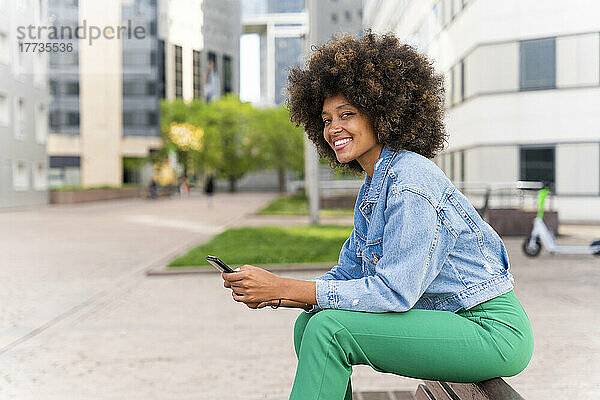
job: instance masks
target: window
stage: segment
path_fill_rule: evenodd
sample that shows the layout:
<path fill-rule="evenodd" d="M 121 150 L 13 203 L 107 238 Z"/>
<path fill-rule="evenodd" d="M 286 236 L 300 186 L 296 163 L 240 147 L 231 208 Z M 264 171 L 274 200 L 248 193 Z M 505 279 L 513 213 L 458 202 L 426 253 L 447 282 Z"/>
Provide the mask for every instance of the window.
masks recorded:
<path fill-rule="evenodd" d="M 525 90 L 548 89 L 555 88 L 556 84 L 556 53 L 555 38 L 547 38 L 543 39 L 538 39 L 521 41 L 519 46 L 520 60 L 520 89 Z"/>
<path fill-rule="evenodd" d="M 68 95 L 79 95 L 79 82 L 67 82 L 65 86 L 65 94 Z"/>
<path fill-rule="evenodd" d="M 216 53 L 212 52 L 208 52 L 208 65 L 205 84 L 205 90 L 204 94 L 207 102 L 219 97 L 221 94 L 221 89 L 222 85 L 221 80 L 218 73 L 219 69 L 217 62 L 217 57 Z"/>
<path fill-rule="evenodd" d="M 464 59 L 460 61 L 460 102 L 464 101 L 465 97 L 465 66 Z"/>
<path fill-rule="evenodd" d="M 157 26 L 155 21 L 150 21 L 149 25 L 149 29 L 148 30 L 150 35 L 152 36 L 156 36 L 157 32 L 156 26 L 157 28 Z"/>
<path fill-rule="evenodd" d="M 345 11 L 345 18 L 347 22 L 351 21 L 351 13 L 349 11 Z"/>
<path fill-rule="evenodd" d="M 555 181 L 555 146 L 550 147 L 539 147 L 535 148 L 527 147 L 522 147 L 520 150 L 520 180 L 527 181 L 539 181 L 553 188 Z"/>
<path fill-rule="evenodd" d="M 156 94 L 156 83 L 154 82 L 147 82 L 146 85 L 146 94 L 151 96 L 155 96 Z"/>
<path fill-rule="evenodd" d="M 70 112 L 66 114 L 67 118 L 66 123 L 67 126 L 79 126 L 79 113 L 77 112 Z"/>
<path fill-rule="evenodd" d="M 8 64 L 9 62 L 9 44 L 7 36 L 5 33 L 0 33 L 0 63 L 4 64 Z"/>
<path fill-rule="evenodd" d="M 201 53 L 197 50 L 193 50 L 193 98 L 202 98 L 202 88 L 201 65 Z"/>
<path fill-rule="evenodd" d="M 452 107 L 455 103 L 455 67 L 450 68 L 450 78 L 449 87 L 450 85 L 449 96 L 450 100 L 449 102 Z"/>
<path fill-rule="evenodd" d="M 10 121 L 9 105 L 7 96 L 3 94 L 0 94 L 0 125 L 6 126 L 9 125 Z"/>
<path fill-rule="evenodd" d="M 156 86 L 154 82 L 148 82 L 144 80 L 138 81 L 123 81 L 123 96 L 152 96 L 156 94 Z"/>
<path fill-rule="evenodd" d="M 333 23 L 337 23 L 338 21 L 338 19 L 337 14 L 331 14 L 331 20 Z"/>
<path fill-rule="evenodd" d="M 175 58 L 175 98 L 182 98 L 183 96 L 182 60 L 182 47 L 176 45 L 174 46 Z"/>
<path fill-rule="evenodd" d="M 18 41 L 16 54 L 14 58 L 14 65 L 15 77 L 18 81 L 23 79 L 24 67 L 24 52 L 20 51 L 21 46 L 23 45 L 23 41 Z"/>
<path fill-rule="evenodd" d="M 76 185 L 80 184 L 80 156 L 49 156 L 48 184 L 52 187 L 63 185 Z"/>
<path fill-rule="evenodd" d="M 154 126 L 158 124 L 157 114 L 154 112 L 147 112 L 146 115 L 146 125 L 150 126 Z"/>
<path fill-rule="evenodd" d="M 50 129 L 54 132 L 58 131 L 60 128 L 62 124 L 62 114 L 58 111 L 55 110 L 50 112 L 49 117 L 49 123 Z"/>
<path fill-rule="evenodd" d="M 157 114 L 155 112 L 133 111 L 123 112 L 123 125 L 131 127 L 136 127 L 157 126 L 158 122 Z"/>
<path fill-rule="evenodd" d="M 49 82 L 50 94 L 52 95 L 56 95 L 58 90 L 58 82 L 55 80 L 50 80 Z"/>
<path fill-rule="evenodd" d="M 27 163 L 24 161 L 13 161 L 13 186 L 14 190 L 19 191 L 24 191 L 29 189 L 29 172 L 27 167 Z"/>
<path fill-rule="evenodd" d="M 36 130 L 35 132 L 36 140 L 39 144 L 43 144 L 46 142 L 48 121 L 48 117 L 46 108 L 44 104 L 39 104 L 36 113 L 36 119 L 35 124 Z"/>
<path fill-rule="evenodd" d="M 47 170 L 46 166 L 42 163 L 37 163 L 33 171 L 33 185 L 35 190 L 46 190 L 48 185 L 48 181 Z"/>
<path fill-rule="evenodd" d="M 223 59 L 223 92 L 226 94 L 232 92 L 232 68 L 231 57 L 224 54 Z"/>
<path fill-rule="evenodd" d="M 460 178 L 461 182 L 465 183 L 465 170 L 466 172 L 465 165 L 465 152 L 463 149 L 460 153 Z"/>
<path fill-rule="evenodd" d="M 158 70 L 159 74 L 159 94 L 160 98 L 166 98 L 166 84 L 165 49 L 165 44 L 164 40 L 159 40 L 159 60 L 158 58 L 159 66 Z"/>
<path fill-rule="evenodd" d="M 45 54 L 40 52 L 36 52 L 33 56 L 33 72 L 34 84 L 39 87 L 44 87 L 46 83 L 46 75 L 45 66 L 46 58 Z"/>
<path fill-rule="evenodd" d="M 23 98 L 16 98 L 15 121 L 15 138 L 19 140 L 25 140 L 25 102 Z"/>

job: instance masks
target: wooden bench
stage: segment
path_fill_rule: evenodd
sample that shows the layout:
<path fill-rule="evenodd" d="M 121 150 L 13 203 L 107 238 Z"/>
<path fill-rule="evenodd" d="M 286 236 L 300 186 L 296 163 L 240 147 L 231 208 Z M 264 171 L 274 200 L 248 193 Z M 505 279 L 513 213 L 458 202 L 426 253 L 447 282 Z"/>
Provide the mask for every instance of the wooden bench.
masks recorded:
<path fill-rule="evenodd" d="M 500 378 L 495 378 L 490 380 L 474 383 L 456 383 L 433 381 L 424 381 L 424 383 L 418 386 L 415 396 L 416 400 L 524 400 L 524 398 L 515 391 L 510 385 Z"/>

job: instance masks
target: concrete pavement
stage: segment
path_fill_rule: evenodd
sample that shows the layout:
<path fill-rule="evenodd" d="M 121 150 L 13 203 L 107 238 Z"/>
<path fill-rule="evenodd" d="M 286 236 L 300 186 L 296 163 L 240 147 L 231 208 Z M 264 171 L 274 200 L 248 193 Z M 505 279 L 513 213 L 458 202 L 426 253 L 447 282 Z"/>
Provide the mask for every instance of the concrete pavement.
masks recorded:
<path fill-rule="evenodd" d="M 217 274 L 157 277 L 146 277 L 144 272 L 150 265 L 158 265 L 231 225 L 290 224 L 309 222 L 307 218 L 260 218 L 249 215 L 273 198 L 275 194 L 246 193 L 237 195 L 217 194 L 214 208 L 208 208 L 204 198 L 166 199 L 155 201 L 133 200 L 42 208 L 0 213 L 0 305 L 0 399 L 286 399 L 296 370 L 291 331 L 298 310 L 249 310 L 233 302 Z M 534 358 L 524 373 L 507 380 L 527 399 L 571 398 L 600 399 L 600 356 L 599 291 L 600 259 L 587 256 L 551 256 L 545 253 L 536 260 L 521 256 L 519 239 L 507 239 L 518 295 L 532 321 L 536 341 Z M 418 381 L 356 367 L 353 379 L 355 390 L 414 390 Z M 592 226 L 591 232 L 563 238 L 588 244 L 588 236 L 597 234 Z M 294 272 L 286 275 L 302 279 L 313 277 L 316 272 Z"/>

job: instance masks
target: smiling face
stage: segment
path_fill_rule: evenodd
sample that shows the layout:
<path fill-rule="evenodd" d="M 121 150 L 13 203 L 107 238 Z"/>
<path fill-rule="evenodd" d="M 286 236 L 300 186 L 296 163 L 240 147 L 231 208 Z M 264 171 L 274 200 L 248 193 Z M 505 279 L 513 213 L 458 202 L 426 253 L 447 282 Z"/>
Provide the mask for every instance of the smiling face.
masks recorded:
<path fill-rule="evenodd" d="M 372 177 L 375 163 L 379 157 L 382 147 L 378 142 L 369 117 L 355 106 L 351 105 L 343 95 L 338 95 L 326 98 L 323 103 L 322 116 L 324 124 L 324 129 L 323 133 L 325 141 L 334 149 L 337 159 L 341 163 L 347 163 L 353 160 L 357 160 L 365 171 Z"/>

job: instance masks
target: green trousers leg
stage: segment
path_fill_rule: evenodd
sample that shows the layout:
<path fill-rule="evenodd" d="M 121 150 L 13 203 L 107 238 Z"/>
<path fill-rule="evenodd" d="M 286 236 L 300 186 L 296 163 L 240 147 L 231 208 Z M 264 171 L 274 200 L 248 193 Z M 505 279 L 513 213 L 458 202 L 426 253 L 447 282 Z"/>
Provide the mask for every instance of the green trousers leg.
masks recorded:
<path fill-rule="evenodd" d="M 314 314 L 302 313 L 297 319 L 295 324 L 294 331 L 294 345 L 296 354 L 299 358 L 299 354 L 302 340 L 306 326 L 309 320 Z M 350 376 L 348 376 L 348 382 L 346 390 L 344 397 L 344 400 L 352 400 L 352 388 Z"/>
<path fill-rule="evenodd" d="M 412 310 L 402 313 L 368 313 L 339 310 L 324 310 L 314 314 L 303 313 L 298 317 L 294 331 L 294 342 L 299 361 L 290 400 L 332 400 L 351 399 L 352 395 L 350 380 L 352 365 L 362 364 L 369 365 L 376 370 L 415 378 L 459 382 L 474 382 L 501 376 L 512 376 L 522 371 L 531 359 L 533 348 L 533 335 L 527 315 L 512 291 L 467 310 L 456 313 L 430 310 Z"/>

